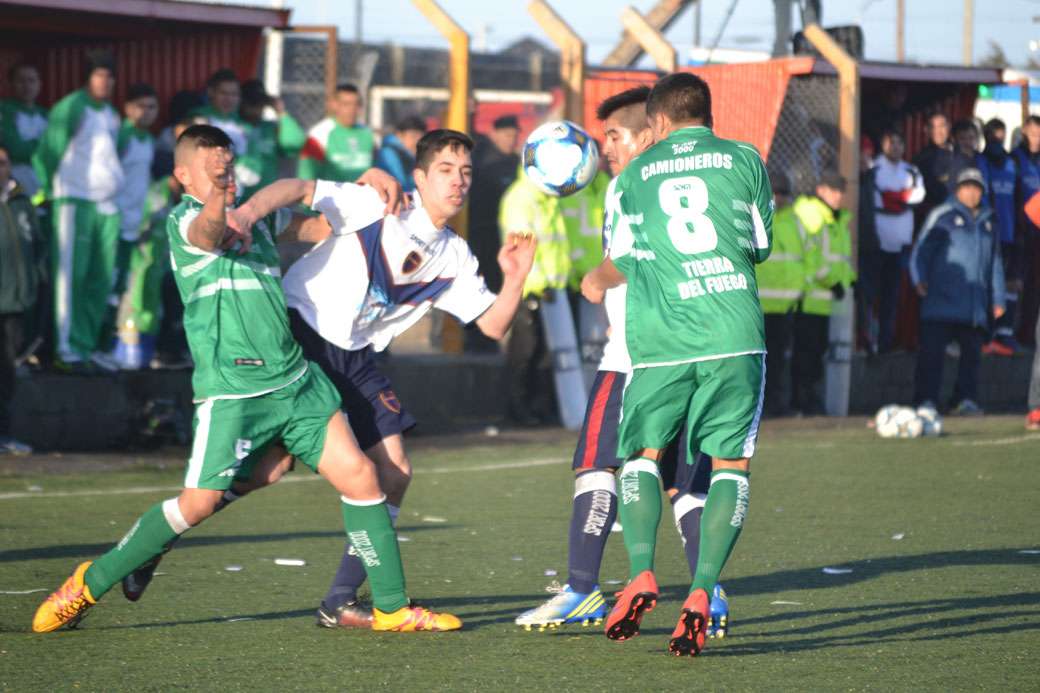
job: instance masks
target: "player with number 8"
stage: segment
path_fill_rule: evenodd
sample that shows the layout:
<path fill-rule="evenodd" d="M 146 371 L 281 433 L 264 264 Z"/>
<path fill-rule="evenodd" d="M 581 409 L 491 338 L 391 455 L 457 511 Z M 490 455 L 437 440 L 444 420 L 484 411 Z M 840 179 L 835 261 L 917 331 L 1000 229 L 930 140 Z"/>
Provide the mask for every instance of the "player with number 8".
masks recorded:
<path fill-rule="evenodd" d="M 704 645 L 711 592 L 740 533 L 749 505 L 749 461 L 755 450 L 765 382 L 763 319 L 753 267 L 767 258 L 771 248 L 772 192 L 764 164 L 754 146 L 717 137 L 712 131 L 711 96 L 707 84 L 694 74 L 677 73 L 664 77 L 651 89 L 646 112 L 656 143 L 627 166 L 616 182 L 621 211 L 609 257 L 585 279 L 582 289 L 588 299 L 597 303 L 607 289 L 627 282 L 626 338 L 634 367 L 623 396 L 618 456 L 626 461 L 620 474 L 620 517 L 630 564 L 630 581 L 606 621 L 606 635 L 619 641 L 637 635 L 642 615 L 656 605 L 658 591 L 652 570 L 660 512 L 659 463 L 663 451 L 685 423 L 688 437 L 687 462 L 693 464 L 696 449 L 712 457 L 711 484 L 702 515 L 699 559 L 696 574 L 668 647 L 673 654 L 695 656 Z"/>

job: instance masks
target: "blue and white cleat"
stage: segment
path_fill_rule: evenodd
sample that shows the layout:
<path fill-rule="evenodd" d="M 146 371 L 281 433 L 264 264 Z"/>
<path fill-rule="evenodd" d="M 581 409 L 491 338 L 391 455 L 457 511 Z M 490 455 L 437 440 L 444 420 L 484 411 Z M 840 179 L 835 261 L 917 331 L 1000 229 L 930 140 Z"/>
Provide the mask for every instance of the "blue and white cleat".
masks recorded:
<path fill-rule="evenodd" d="M 524 612 L 515 619 L 515 623 L 527 630 L 537 627 L 540 632 L 547 628 L 554 629 L 561 625 L 580 623 L 585 627 L 601 624 L 609 610 L 602 594 L 598 589 L 586 594 L 572 591 L 569 585 L 562 586 L 555 582 L 545 589 L 556 594 L 539 606 Z"/>
<path fill-rule="evenodd" d="M 716 638 L 720 639 L 724 638 L 727 632 L 729 612 L 728 601 L 726 593 L 721 584 L 716 584 L 712 592 L 710 603 L 710 615 L 707 630 L 709 638 Z"/>

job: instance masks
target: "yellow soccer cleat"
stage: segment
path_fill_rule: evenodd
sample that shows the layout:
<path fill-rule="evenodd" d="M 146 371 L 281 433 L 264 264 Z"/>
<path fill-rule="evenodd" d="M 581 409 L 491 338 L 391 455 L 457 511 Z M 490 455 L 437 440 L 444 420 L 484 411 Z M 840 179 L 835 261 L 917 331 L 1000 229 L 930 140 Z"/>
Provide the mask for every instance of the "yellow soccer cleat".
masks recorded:
<path fill-rule="evenodd" d="M 50 632 L 66 625 L 73 627 L 82 619 L 88 609 L 96 603 L 84 581 L 84 574 L 91 565 L 91 561 L 80 564 L 71 576 L 39 606 L 34 617 L 32 627 L 34 632 Z"/>
<path fill-rule="evenodd" d="M 445 613 L 436 613 L 416 604 L 411 604 L 388 614 L 373 607 L 373 614 L 372 629 L 376 631 L 406 632 L 429 631 L 447 631 L 460 629 L 462 625 L 461 620 L 453 615 Z"/>

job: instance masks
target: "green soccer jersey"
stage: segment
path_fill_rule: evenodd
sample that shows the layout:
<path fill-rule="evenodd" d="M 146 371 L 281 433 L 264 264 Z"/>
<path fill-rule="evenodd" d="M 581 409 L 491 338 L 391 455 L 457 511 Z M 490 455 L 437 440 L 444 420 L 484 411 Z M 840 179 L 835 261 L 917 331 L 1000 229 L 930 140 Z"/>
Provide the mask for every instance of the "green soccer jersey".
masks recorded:
<path fill-rule="evenodd" d="M 753 267 L 767 258 L 771 247 L 772 193 L 765 167 L 756 149 L 749 145 L 716 137 L 708 127 L 691 127 L 678 130 L 637 157 L 620 174 L 616 188 L 621 214 L 611 245 L 611 258 L 627 279 L 626 338 L 634 367 L 662 366 L 765 351 L 763 321 Z"/>
<path fill-rule="evenodd" d="M 373 166 L 374 156 L 374 142 L 372 130 L 360 125 L 348 127 L 341 125 L 333 118 L 327 117 L 311 128 L 301 152 L 298 167 L 298 177 L 311 180 L 317 179 L 341 182 L 353 182 L 367 170 Z"/>
<path fill-rule="evenodd" d="M 176 284 L 185 308 L 184 325 L 195 366 L 193 388 L 196 401 L 257 396 L 282 388 L 302 376 L 307 368 L 301 350 L 291 335 L 281 280 L 275 237 L 289 221 L 289 210 L 280 210 L 257 223 L 252 229 L 253 243 L 249 253 L 239 255 L 237 250 L 208 252 L 190 244 L 187 239 L 189 226 L 202 210 L 203 204 L 192 196 L 186 195 L 170 213 L 166 226 Z"/>

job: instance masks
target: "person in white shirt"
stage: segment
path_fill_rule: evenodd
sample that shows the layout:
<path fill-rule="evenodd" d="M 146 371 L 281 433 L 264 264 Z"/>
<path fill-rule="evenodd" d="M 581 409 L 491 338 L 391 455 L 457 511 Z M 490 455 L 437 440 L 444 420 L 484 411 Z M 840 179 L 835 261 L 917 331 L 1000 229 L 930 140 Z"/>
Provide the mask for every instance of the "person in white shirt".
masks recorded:
<path fill-rule="evenodd" d="M 522 286 L 534 260 L 535 238 L 510 234 L 497 257 L 505 279 L 497 296 L 487 289 L 470 247 L 446 225 L 464 206 L 471 182 L 471 139 L 463 133 L 439 128 L 426 134 L 417 144 L 414 206 L 397 216 L 388 215 L 380 195 L 368 186 L 327 181 L 281 180 L 261 190 L 231 216 L 243 227 L 275 210 L 305 198 L 329 225 L 328 236 L 289 269 L 283 281 L 293 332 L 308 359 L 319 364 L 339 390 L 349 422 L 360 447 L 376 464 L 392 517 L 395 521 L 412 472 L 401 435 L 417 423 L 397 399 L 388 378 L 379 371 L 373 356 L 435 306 L 450 313 L 464 323 L 474 323 L 488 338 L 503 339 L 520 303 Z M 348 544 L 335 578 L 318 611 L 318 624 L 327 627 L 370 627 L 371 611 L 359 607 L 355 594 L 366 578 L 361 560 Z M 291 468 L 291 459 L 282 451 L 267 455 L 252 478 L 257 487 L 273 483 Z"/>
<path fill-rule="evenodd" d="M 903 269 L 908 261 L 909 248 L 913 240 L 914 220 L 912 208 L 925 199 L 924 179 L 917 168 L 903 159 L 905 144 L 901 134 L 890 129 L 881 134 L 880 144 L 882 153 L 875 161 L 873 172 L 875 185 L 874 203 L 877 234 L 880 246 L 879 351 L 890 351 L 893 347 L 898 301 Z"/>

